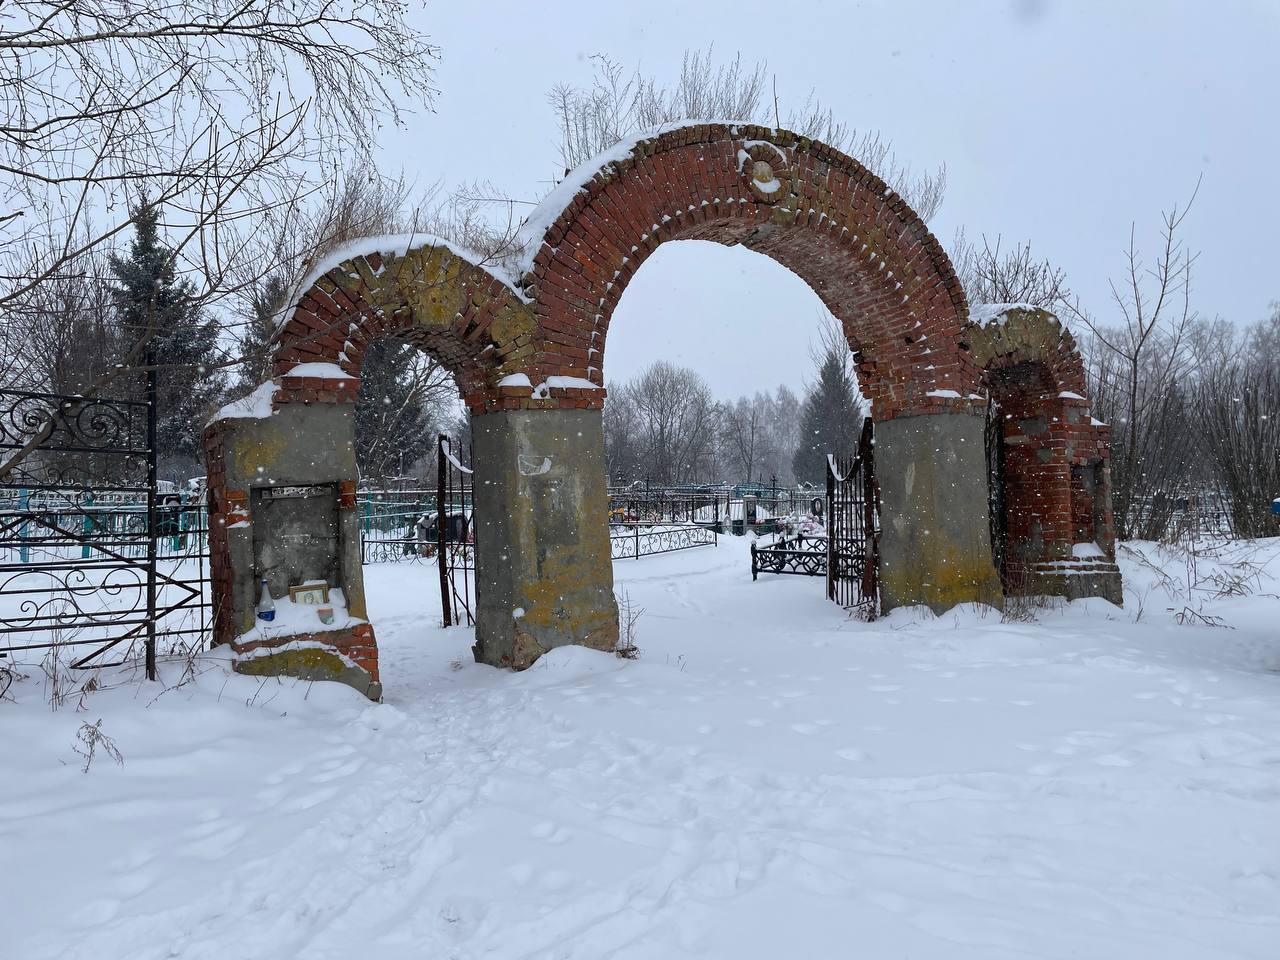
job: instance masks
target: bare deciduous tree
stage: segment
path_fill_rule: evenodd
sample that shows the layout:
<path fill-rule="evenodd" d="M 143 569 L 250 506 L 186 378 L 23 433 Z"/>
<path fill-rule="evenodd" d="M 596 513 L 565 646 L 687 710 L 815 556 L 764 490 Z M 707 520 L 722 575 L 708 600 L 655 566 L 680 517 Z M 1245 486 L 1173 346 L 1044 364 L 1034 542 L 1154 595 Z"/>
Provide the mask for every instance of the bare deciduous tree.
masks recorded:
<path fill-rule="evenodd" d="M 1019 303 L 1053 309 L 1069 298 L 1064 272 L 1046 260 L 1038 260 L 1032 254 L 1030 241 L 1016 244 L 1012 250 L 1002 252 L 1002 238 L 997 236 L 994 245 L 984 235 L 981 248 L 969 242 L 962 228 L 957 233 L 950 252 L 954 267 L 971 304 L 992 304 Z"/>
<path fill-rule="evenodd" d="M 249 245 L 233 221 L 304 197 L 342 151 L 369 149 L 375 129 L 385 118 L 399 123 L 404 107 L 429 104 L 434 47 L 407 25 L 403 6 L 359 0 L 172 0 L 155 5 L 123 0 L 13 0 L 0 11 L 0 100 L 6 108 L 0 126 L 0 204 L 0 305 L 58 273 L 63 264 L 111 240 L 128 227 L 128 209 L 144 188 L 151 203 L 165 212 L 170 239 L 185 268 L 215 290 Z"/>
<path fill-rule="evenodd" d="M 1280 522 L 1271 509 L 1271 501 L 1280 496 L 1280 366 L 1258 356 L 1245 354 L 1246 359 L 1211 364 L 1204 369 L 1195 390 L 1194 408 L 1198 437 L 1214 469 L 1214 478 L 1226 504 L 1231 532 L 1238 537 L 1275 536 L 1280 530 Z"/>
<path fill-rule="evenodd" d="M 1088 350 L 1095 410 L 1113 425 L 1111 460 L 1114 514 L 1121 539 L 1158 537 L 1167 523 L 1167 505 L 1175 495 L 1185 493 L 1187 455 L 1177 455 L 1179 430 L 1187 426 L 1174 419 L 1186 408 L 1179 395 L 1187 385 L 1193 358 L 1187 344 L 1197 316 L 1191 304 L 1191 277 L 1196 254 L 1187 249 L 1179 234 L 1195 198 L 1195 191 L 1187 203 L 1164 213 L 1158 252 L 1150 266 L 1144 261 L 1136 240 L 1136 230 L 1131 228 L 1123 281 L 1111 283 L 1112 300 L 1119 315 L 1119 324 L 1104 324 L 1082 308 L 1077 299 L 1062 302 L 1070 316 L 1082 324 L 1091 335 Z"/>
<path fill-rule="evenodd" d="M 800 429 L 801 404 L 795 393 L 782 384 L 774 393 L 758 392 L 752 397 L 741 397 L 735 402 L 722 404 L 721 442 L 724 448 L 723 462 L 735 479 L 748 482 L 775 479 L 784 484 L 793 482 L 792 460 Z"/>
<path fill-rule="evenodd" d="M 629 432 L 636 439 L 646 476 L 661 484 L 683 483 L 697 480 L 707 472 L 714 470 L 715 430 L 719 408 L 704 380 L 695 371 L 658 360 L 622 389 L 623 407 L 629 409 L 632 419 Z"/>
<path fill-rule="evenodd" d="M 622 140 L 676 122 L 691 120 L 739 121 L 782 127 L 826 143 L 858 159 L 904 197 L 924 220 L 929 220 L 939 208 L 945 192 L 946 168 L 919 174 L 897 158 L 890 143 L 874 131 L 859 131 L 835 119 L 832 112 L 811 94 L 797 107 L 783 112 L 776 98 L 776 80 L 772 80 L 766 63 L 744 64 L 740 55 L 717 66 L 711 48 L 704 51 L 685 51 L 679 78 L 670 87 L 636 70 L 631 72 L 605 55 L 594 55 L 595 72 L 591 86 L 558 85 L 547 95 L 560 127 L 562 163 L 566 173 Z"/>
<path fill-rule="evenodd" d="M 755 398 L 741 397 L 735 403 L 723 405 L 724 436 L 728 453 L 728 462 L 737 475 L 749 483 L 754 480 L 758 466 L 758 452 L 763 437 L 766 399 L 758 394 Z"/>
<path fill-rule="evenodd" d="M 260 226 L 265 212 L 304 204 L 344 154 L 369 152 L 377 125 L 400 120 L 405 109 L 430 104 L 434 48 L 407 24 L 404 6 L 359 0 L 179 0 L 141 5 L 121 0 L 14 0 L 0 9 L 0 101 L 5 105 L 0 144 L 0 311 L 28 309 L 44 284 L 75 274 L 85 257 L 119 241 L 140 201 L 159 212 L 165 245 L 196 309 L 248 288 L 267 269 L 269 238 Z M 149 345 L 160 331 L 151 320 L 133 327 L 134 341 L 114 365 L 82 389 L 90 397 L 143 366 Z M 0 464 L 0 477 L 8 476 L 54 426 L 52 420 Z M 25 343 L 22 329 L 5 341 Z"/>
<path fill-rule="evenodd" d="M 0 379 L 11 386 L 67 394 L 80 393 L 111 368 L 126 347 L 116 320 L 109 289 L 111 278 L 106 258 L 91 251 L 66 262 L 58 272 L 7 305 L 1 331 L 7 342 L 0 370 Z"/>

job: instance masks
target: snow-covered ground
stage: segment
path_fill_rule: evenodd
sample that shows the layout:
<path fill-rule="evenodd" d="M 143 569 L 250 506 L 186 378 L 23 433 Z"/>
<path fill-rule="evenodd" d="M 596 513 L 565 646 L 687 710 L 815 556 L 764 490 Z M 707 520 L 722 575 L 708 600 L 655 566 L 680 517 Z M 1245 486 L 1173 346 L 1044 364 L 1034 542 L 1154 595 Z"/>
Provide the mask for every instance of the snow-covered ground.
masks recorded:
<path fill-rule="evenodd" d="M 163 665 L 170 689 L 122 678 L 87 697 L 84 710 L 48 710 L 37 674 L 14 685 L 0 713 L 0 957 L 36 958 L 270 958 L 736 958 L 1268 958 L 1280 956 L 1280 606 L 1276 596 L 1280 543 L 1262 548 L 1271 565 L 1250 596 L 1174 602 L 1154 570 L 1125 559 L 1130 601 L 1124 611 L 1095 600 L 1038 612 L 1039 622 L 1003 622 L 995 612 L 967 608 L 938 618 L 903 610 L 873 625 L 853 620 L 822 598 L 818 579 L 750 576 L 745 540 L 721 537 L 719 546 L 617 563 L 618 586 L 641 608 L 636 662 L 580 649 L 558 649 L 521 675 L 473 664 L 467 629 L 439 630 L 429 565 L 369 567 L 370 603 L 381 647 L 387 702 L 373 706 L 343 687 L 230 676 L 216 657 L 180 688 L 181 663 Z M 98 721 L 125 757 L 122 767 L 100 751 L 88 770 L 72 748 L 81 723 Z M 1175 623 L 1177 612 L 1224 619 L 1231 628 Z M 1182 566 L 1150 547 L 1150 559 L 1181 580 Z"/>

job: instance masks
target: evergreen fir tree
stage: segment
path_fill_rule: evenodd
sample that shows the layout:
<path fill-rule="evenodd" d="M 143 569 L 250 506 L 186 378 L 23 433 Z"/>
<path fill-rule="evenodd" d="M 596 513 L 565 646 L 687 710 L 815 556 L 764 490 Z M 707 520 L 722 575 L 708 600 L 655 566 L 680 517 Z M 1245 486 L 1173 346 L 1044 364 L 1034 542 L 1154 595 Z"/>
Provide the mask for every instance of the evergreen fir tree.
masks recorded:
<path fill-rule="evenodd" d="M 372 343 L 365 352 L 361 369 L 361 387 L 355 409 L 356 447 L 358 464 L 363 478 L 381 482 L 414 465 L 431 449 L 435 438 L 421 396 L 409 371 L 418 348 L 407 343 L 384 339 Z"/>
<path fill-rule="evenodd" d="M 148 345 L 157 368 L 157 453 L 162 477 L 182 480 L 181 473 L 200 472 L 200 444 L 204 420 L 223 393 L 222 372 L 208 365 L 218 354 L 218 325 L 194 303 L 194 286 L 176 276 L 171 250 L 164 245 L 159 234 L 157 209 L 144 202 L 131 212 L 135 232 L 126 257 L 112 256 L 110 266 L 119 284 L 111 289 L 119 324 L 130 347 L 150 335 Z"/>
<path fill-rule="evenodd" d="M 801 432 L 800 443 L 793 456 L 793 470 L 797 480 L 821 483 L 825 480 L 827 454 L 847 455 L 853 453 L 858 441 L 863 417 L 857 398 L 857 383 L 847 365 L 846 348 L 840 344 L 829 346 L 824 355 L 817 382 L 808 393 L 802 407 L 800 427 Z"/>
<path fill-rule="evenodd" d="M 249 309 L 239 347 L 242 360 L 236 392 L 242 394 L 250 391 L 272 376 L 270 347 L 275 336 L 277 315 L 290 291 L 282 274 L 276 273 L 268 276 L 256 285 L 250 300 Z"/>

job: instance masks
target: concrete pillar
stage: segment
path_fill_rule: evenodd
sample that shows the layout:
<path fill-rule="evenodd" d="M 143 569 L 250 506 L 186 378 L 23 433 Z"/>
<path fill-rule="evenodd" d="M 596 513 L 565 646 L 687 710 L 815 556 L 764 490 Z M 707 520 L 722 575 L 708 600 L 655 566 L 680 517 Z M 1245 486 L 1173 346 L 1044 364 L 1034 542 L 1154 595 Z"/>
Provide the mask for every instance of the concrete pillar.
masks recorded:
<path fill-rule="evenodd" d="M 357 512 L 353 406 L 348 403 L 304 404 L 288 402 L 267 417 L 233 404 L 206 429 L 204 437 L 208 482 L 211 567 L 215 642 L 231 644 L 236 671 L 257 675 L 283 675 L 348 683 L 375 701 L 381 697 L 376 643 L 366 610 Z M 266 579 L 275 598 L 287 597 L 289 586 L 318 578 L 341 590 L 345 604 L 342 623 L 329 627 L 313 614 L 286 625 L 259 624 L 255 611 L 262 579 Z M 271 502 L 289 486 L 309 492 L 292 504 L 276 505 Z M 279 523 L 268 523 L 267 510 L 284 510 L 290 519 L 287 534 Z"/>
<path fill-rule="evenodd" d="M 477 603 L 475 656 L 478 662 L 524 669 L 550 648 L 576 643 L 602 650 L 614 650 L 618 636 L 617 609 L 613 591 L 602 419 L 599 410 L 532 410 L 491 413 L 472 418 L 477 558 Z"/>
<path fill-rule="evenodd" d="M 926 604 L 938 613 L 960 603 L 979 601 L 1000 607 L 1003 593 L 992 557 L 989 523 L 988 485 L 983 416 L 965 413 L 937 413 L 876 422 L 875 429 L 875 463 L 882 497 L 880 555 L 881 602 L 884 611 L 903 605 Z"/>

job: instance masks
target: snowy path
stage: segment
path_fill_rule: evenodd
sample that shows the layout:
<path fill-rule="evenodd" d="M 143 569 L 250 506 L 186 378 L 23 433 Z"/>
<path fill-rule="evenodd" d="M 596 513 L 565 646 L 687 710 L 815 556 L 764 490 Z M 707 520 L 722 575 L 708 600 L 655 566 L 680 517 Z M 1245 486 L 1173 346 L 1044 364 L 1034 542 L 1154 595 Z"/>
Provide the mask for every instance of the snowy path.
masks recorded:
<path fill-rule="evenodd" d="M 20 703 L 0 706 L 0 900 L 5 912 L 2 958 L 654 958 L 701 957 L 1122 958 L 1275 958 L 1280 952 L 1280 717 L 1278 600 L 1258 597 L 1234 602 L 1241 630 L 1179 627 L 1152 601 L 1141 622 L 1100 602 L 1043 614 L 1041 624 L 1001 624 L 996 614 L 965 611 L 934 620 L 899 614 L 871 626 L 847 619 L 809 578 L 749 579 L 744 542 L 728 538 L 716 547 L 616 564 L 620 584 L 642 608 L 635 663 L 579 649 L 556 651 L 519 676 L 472 664 L 467 631 L 434 629 L 429 567 L 372 568 L 368 586 L 382 650 L 388 702 L 369 706 L 342 688 L 227 677 L 216 663 L 194 684 L 160 695 L 136 683 L 92 695 L 85 713 L 47 712 L 35 678 L 18 685 Z M 76 727 L 99 717 L 126 757 L 123 768 L 100 756 L 84 776 L 70 747 Z"/>

